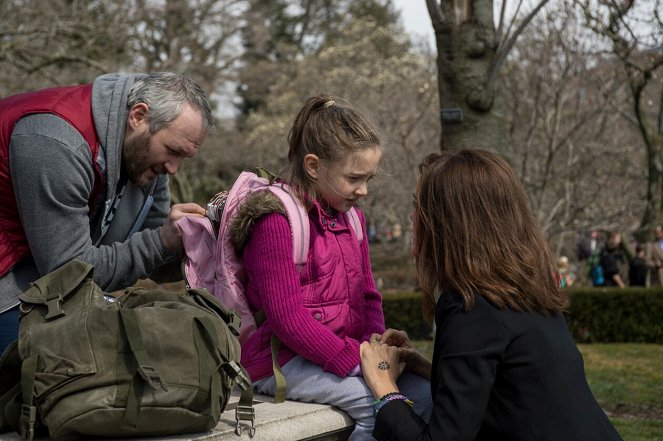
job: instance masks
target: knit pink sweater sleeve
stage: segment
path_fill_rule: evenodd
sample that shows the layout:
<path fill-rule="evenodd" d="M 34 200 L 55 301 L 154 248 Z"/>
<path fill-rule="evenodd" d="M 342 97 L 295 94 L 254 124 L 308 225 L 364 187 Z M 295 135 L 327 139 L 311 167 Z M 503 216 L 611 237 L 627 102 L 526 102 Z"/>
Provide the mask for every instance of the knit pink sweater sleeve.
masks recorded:
<path fill-rule="evenodd" d="M 340 338 L 318 321 L 314 319 L 302 304 L 299 276 L 293 261 L 291 231 L 287 218 L 281 214 L 273 213 L 260 218 L 253 227 L 251 236 L 244 250 L 244 265 L 251 281 L 259 294 L 269 327 L 282 343 L 301 356 L 323 367 L 325 371 L 344 377 L 360 363 L 358 341 L 348 337 Z"/>

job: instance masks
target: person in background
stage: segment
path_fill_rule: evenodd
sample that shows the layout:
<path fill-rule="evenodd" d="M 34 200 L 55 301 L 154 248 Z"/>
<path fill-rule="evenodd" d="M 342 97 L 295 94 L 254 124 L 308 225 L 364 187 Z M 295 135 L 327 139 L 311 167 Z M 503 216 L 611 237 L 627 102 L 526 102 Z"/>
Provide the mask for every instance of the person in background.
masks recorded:
<path fill-rule="evenodd" d="M 599 256 L 600 260 L 600 264 L 603 272 L 604 286 L 609 287 L 617 287 L 624 288 L 626 285 L 621 274 L 621 266 L 626 264 L 627 259 L 622 249 L 623 246 L 621 234 L 617 232 L 612 232 L 608 234 L 608 238 L 605 245 L 601 251 Z"/>
<path fill-rule="evenodd" d="M 195 155 L 214 123 L 207 97 L 199 85 L 187 76 L 168 72 L 148 74 L 106 74 L 97 78 L 90 84 L 54 88 L 16 95 L 0 100 L 0 352 L 18 336 L 18 296 L 35 280 L 73 259 L 79 259 L 95 266 L 94 281 L 105 290 L 112 291 L 129 286 L 137 280 L 148 276 L 163 265 L 180 261 L 181 239 L 176 223 L 183 215 L 203 216 L 206 210 L 194 203 L 171 205 L 167 176 L 176 173 L 183 161 Z"/>
<path fill-rule="evenodd" d="M 653 241 L 647 243 L 645 248 L 645 260 L 650 273 L 649 278 L 650 285 L 663 285 L 663 226 L 657 225 L 654 229 L 653 233 L 654 237 Z"/>
<path fill-rule="evenodd" d="M 238 255 L 242 255 L 247 276 L 246 293 L 253 312 L 263 311 L 266 319 L 243 343 L 241 360 L 259 393 L 275 396 L 277 388 L 271 357 L 271 335 L 280 341 L 278 360 L 287 383 L 287 400 L 332 404 L 345 411 L 356 423 L 349 440 L 370 440 L 375 420 L 372 407 L 373 396 L 361 375 L 359 345 L 374 335 L 380 335 L 385 329 L 381 295 L 376 289 L 369 256 L 368 240 L 359 241 L 345 213 L 354 208 L 365 237 L 365 218 L 356 205 L 368 195 L 369 183 L 377 172 L 382 153 L 381 141 L 376 129 L 367 117 L 339 98 L 322 94 L 308 98 L 295 119 L 289 135 L 289 165 L 283 178 L 309 212 L 310 242 L 306 264 L 300 270 L 294 265 L 291 227 L 286 216 L 270 207 L 281 203 L 270 192 L 257 192 L 245 200 L 245 211 L 253 214 L 249 221 L 240 216 L 232 222 L 253 226 L 233 240 Z M 416 397 L 420 404 L 416 409 L 426 421 L 431 409 L 430 383 L 418 375 L 408 374 L 399 379 L 399 387 Z"/>
<path fill-rule="evenodd" d="M 373 435 L 378 440 L 509 440 L 514 441 L 551 440 L 615 441 L 621 438 L 593 397 L 585 377 L 582 357 L 569 331 L 563 313 L 569 306 L 567 294 L 559 288 L 555 274 L 555 262 L 528 202 L 524 189 L 512 168 L 497 154 L 481 149 L 445 151 L 427 158 L 420 167 L 421 173 L 415 195 L 413 218 L 413 252 L 422 293 L 424 316 L 435 319 L 436 331 L 432 363 L 415 349 L 405 332 L 389 329 L 377 340 L 361 343 L 362 372 L 375 397 L 376 423 Z M 433 409 L 429 424 L 411 410 L 416 399 L 400 388 L 397 381 L 404 368 L 406 372 L 413 372 L 431 379 Z"/>
<path fill-rule="evenodd" d="M 576 277 L 575 273 L 571 270 L 569 262 L 568 257 L 564 256 L 560 256 L 557 263 L 557 272 L 561 289 L 562 288 L 566 288 L 572 286 L 575 281 Z"/>
<path fill-rule="evenodd" d="M 629 286 L 647 286 L 648 267 L 647 267 L 645 255 L 645 246 L 638 243 L 635 248 L 635 254 L 629 264 Z"/>

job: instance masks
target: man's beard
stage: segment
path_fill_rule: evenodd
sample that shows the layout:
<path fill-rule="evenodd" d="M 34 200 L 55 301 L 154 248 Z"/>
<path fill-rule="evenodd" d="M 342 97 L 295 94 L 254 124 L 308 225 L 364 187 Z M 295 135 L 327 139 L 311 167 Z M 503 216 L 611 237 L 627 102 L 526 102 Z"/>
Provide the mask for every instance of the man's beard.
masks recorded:
<path fill-rule="evenodd" d="M 146 187 L 151 181 L 144 181 L 143 174 L 150 168 L 149 151 L 151 135 L 147 133 L 137 137 L 125 144 L 123 148 L 123 155 L 122 162 L 128 178 L 132 183 L 140 187 Z"/>

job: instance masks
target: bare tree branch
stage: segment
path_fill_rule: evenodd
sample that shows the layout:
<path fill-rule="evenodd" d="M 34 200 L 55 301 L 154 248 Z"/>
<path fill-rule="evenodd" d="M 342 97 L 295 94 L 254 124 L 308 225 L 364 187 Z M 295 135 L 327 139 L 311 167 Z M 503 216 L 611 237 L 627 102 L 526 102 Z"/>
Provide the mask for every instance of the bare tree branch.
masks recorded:
<path fill-rule="evenodd" d="M 522 33 L 525 28 L 549 0 L 540 0 L 539 2 L 522 21 L 514 32 L 510 36 L 504 35 L 508 39 L 504 45 L 500 45 L 496 51 L 496 55 L 487 75 L 484 88 L 487 90 L 491 89 L 504 62 L 508 54 L 511 50 L 517 39 Z"/>
<path fill-rule="evenodd" d="M 432 24 L 436 34 L 441 33 L 448 33 L 450 26 L 450 18 L 445 16 L 443 13 L 439 3 L 437 0 L 426 0 L 426 2 L 430 18 L 431 18 Z"/>

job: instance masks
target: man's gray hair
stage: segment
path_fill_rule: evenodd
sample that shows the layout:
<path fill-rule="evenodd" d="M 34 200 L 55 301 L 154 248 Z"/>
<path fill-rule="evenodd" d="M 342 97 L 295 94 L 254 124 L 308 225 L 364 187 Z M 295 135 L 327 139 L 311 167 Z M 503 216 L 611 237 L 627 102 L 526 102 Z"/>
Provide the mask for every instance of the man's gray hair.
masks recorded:
<path fill-rule="evenodd" d="M 127 107 L 131 109 L 136 103 L 145 103 L 149 106 L 148 117 L 150 128 L 150 133 L 155 133 L 169 124 L 179 116 L 185 103 L 200 111 L 202 118 L 203 130 L 207 132 L 214 128 L 214 120 L 206 94 L 198 84 L 186 75 L 169 72 L 158 72 L 148 74 L 137 78 L 128 95 Z"/>

